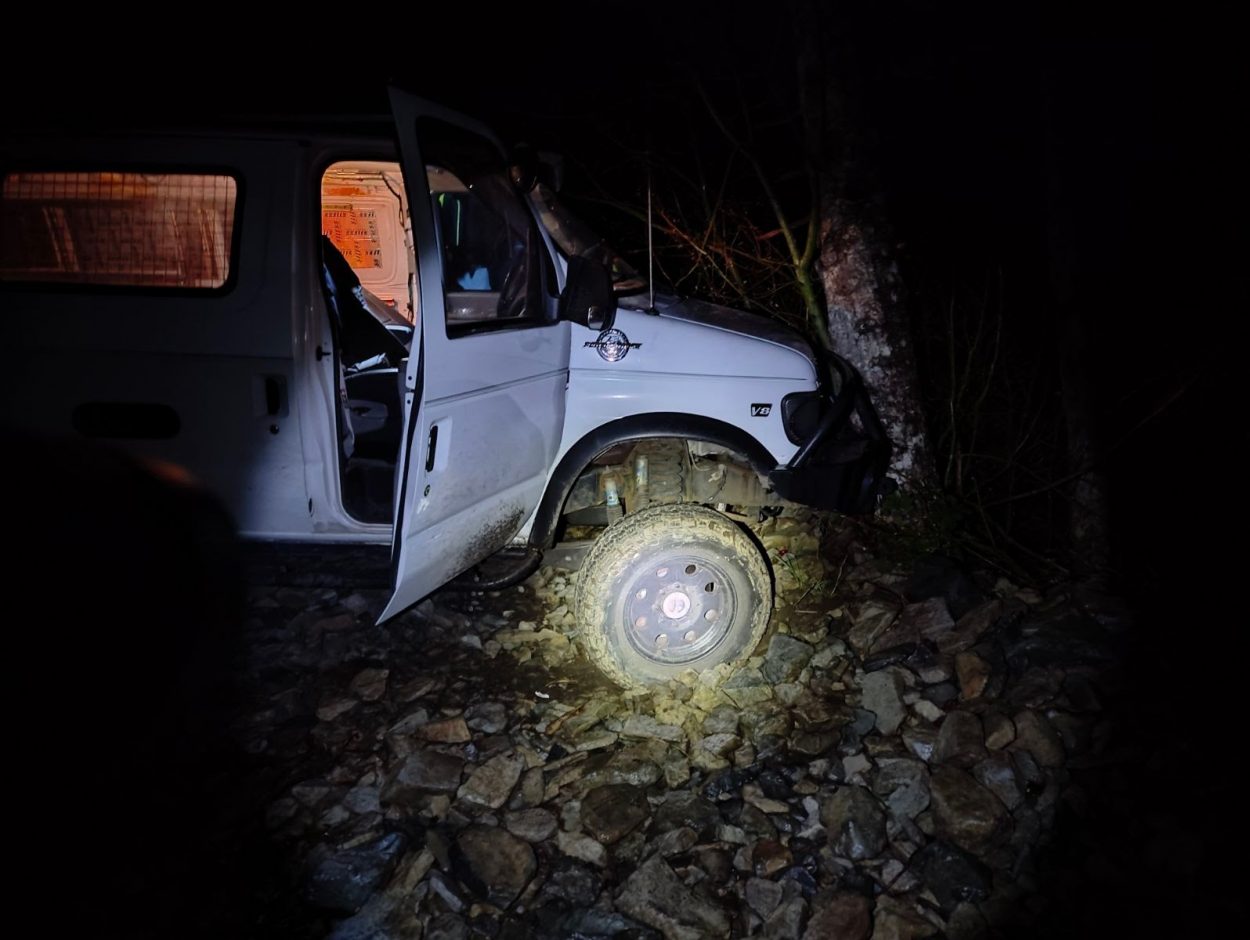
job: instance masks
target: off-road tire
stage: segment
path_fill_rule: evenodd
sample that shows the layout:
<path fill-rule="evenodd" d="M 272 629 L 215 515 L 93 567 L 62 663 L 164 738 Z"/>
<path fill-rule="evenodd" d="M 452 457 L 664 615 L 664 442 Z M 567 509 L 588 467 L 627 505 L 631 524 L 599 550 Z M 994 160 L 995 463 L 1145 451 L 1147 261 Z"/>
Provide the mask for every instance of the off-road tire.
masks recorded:
<path fill-rule="evenodd" d="M 588 658 L 614 682 L 626 688 L 666 681 L 689 669 L 702 671 L 724 663 L 734 664 L 751 655 L 766 631 L 772 610 L 772 581 L 765 557 L 750 536 L 722 514 L 698 504 L 655 506 L 629 515 L 609 527 L 597 540 L 580 569 L 575 592 L 575 611 Z"/>

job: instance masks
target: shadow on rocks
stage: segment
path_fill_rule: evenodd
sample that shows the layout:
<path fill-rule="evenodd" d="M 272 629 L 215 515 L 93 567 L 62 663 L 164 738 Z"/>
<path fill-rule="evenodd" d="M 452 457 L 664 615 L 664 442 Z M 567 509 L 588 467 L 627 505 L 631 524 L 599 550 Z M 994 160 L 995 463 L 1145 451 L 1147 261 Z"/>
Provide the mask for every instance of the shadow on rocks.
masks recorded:
<path fill-rule="evenodd" d="M 221 820 L 238 812 L 237 791 L 247 769 L 243 754 L 227 743 L 225 721 L 233 696 L 232 677 L 241 635 L 244 588 L 233 526 L 222 506 L 176 468 L 138 462 L 111 449 L 86 442 L 37 439 L 8 434 L 13 454 L 1 474 L 17 509 L 9 564 L 10 656 L 9 712 L 16 734 L 19 785 L 12 805 L 21 841 L 18 895 L 29 901 L 63 896 L 68 902 L 38 907 L 61 929 L 80 923 L 94 935 L 187 936 L 210 933 L 223 912 L 247 908 L 265 852 L 221 843 Z"/>

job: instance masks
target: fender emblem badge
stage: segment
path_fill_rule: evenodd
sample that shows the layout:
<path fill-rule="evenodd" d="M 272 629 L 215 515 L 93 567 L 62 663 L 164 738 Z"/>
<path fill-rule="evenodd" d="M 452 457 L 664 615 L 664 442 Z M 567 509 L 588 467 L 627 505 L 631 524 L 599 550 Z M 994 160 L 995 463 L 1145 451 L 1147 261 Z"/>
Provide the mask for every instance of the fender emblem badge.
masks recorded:
<path fill-rule="evenodd" d="M 627 354 L 630 349 L 640 348 L 642 344 L 629 342 L 628 337 L 619 329 L 603 330 L 595 340 L 585 342 L 583 347 L 596 349 L 601 358 L 609 362 L 616 362 L 622 360 Z"/>
<path fill-rule="evenodd" d="M 750 407 L 752 417 L 766 417 L 770 415 L 772 405 L 769 403 L 752 403 Z"/>

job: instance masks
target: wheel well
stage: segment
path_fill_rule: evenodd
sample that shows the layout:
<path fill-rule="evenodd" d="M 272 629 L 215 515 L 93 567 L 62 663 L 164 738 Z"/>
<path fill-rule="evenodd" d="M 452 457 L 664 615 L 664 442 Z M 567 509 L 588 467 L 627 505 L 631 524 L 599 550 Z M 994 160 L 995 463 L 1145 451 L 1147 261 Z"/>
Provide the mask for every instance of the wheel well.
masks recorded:
<path fill-rule="evenodd" d="M 740 428 L 714 419 L 677 413 L 657 413 L 619 419 L 599 427 L 585 435 L 565 453 L 550 477 L 547 488 L 537 510 L 529 538 L 530 544 L 540 548 L 551 547 L 566 502 L 579 478 L 601 455 L 618 445 L 637 444 L 650 440 L 679 440 L 709 444 L 738 454 L 757 472 L 765 475 L 777 466 L 775 458 L 758 440 Z"/>

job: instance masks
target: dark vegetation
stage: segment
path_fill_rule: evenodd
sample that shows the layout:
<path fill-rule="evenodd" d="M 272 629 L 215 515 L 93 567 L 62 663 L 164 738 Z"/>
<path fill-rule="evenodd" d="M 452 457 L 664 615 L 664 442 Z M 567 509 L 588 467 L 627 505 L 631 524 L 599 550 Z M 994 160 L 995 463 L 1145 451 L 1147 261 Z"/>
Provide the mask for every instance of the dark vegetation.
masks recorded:
<path fill-rule="evenodd" d="M 965 31 L 918 10 L 908 23 L 845 14 L 832 29 L 840 44 L 831 51 L 850 146 L 860 152 L 853 194 L 887 225 L 893 262 L 901 269 L 936 468 L 936 490 L 902 497 L 923 504 L 924 534 L 915 532 L 915 507 L 898 505 L 920 548 L 953 543 L 985 562 L 1042 582 L 1094 575 L 1123 588 L 1153 586 L 1175 558 L 1164 546 L 1184 538 L 1167 507 L 1212 454 L 1217 411 L 1231 389 L 1221 368 L 1221 346 L 1180 311 L 1226 309 L 1215 275 L 1233 250 L 1217 220 L 1204 221 L 1218 177 L 1196 172 L 1228 160 L 1203 96 L 1219 89 L 1221 76 L 1194 74 L 1191 59 L 1150 40 L 1049 40 L 1018 31 Z M 631 88 L 582 102 L 566 101 L 557 120 L 575 119 L 579 135 L 566 140 L 567 196 L 642 267 L 646 261 L 647 185 L 650 181 L 657 278 L 676 289 L 775 317 L 819 340 L 819 283 L 813 298 L 804 279 L 815 259 L 804 247 L 815 210 L 812 154 L 797 66 L 805 21 L 781 17 L 742 29 L 712 23 L 696 50 L 682 40 L 700 27 L 654 32 L 648 67 L 630 75 Z M 1091 470 L 1105 478 L 1110 500 L 1112 550 L 1090 559 L 1073 536 L 1073 518 L 1087 509 L 1073 484 Z M 1088 415 L 1090 441 L 1077 448 L 1069 418 L 1074 409 Z M 1180 236 L 1209 227 L 1198 241 Z"/>

